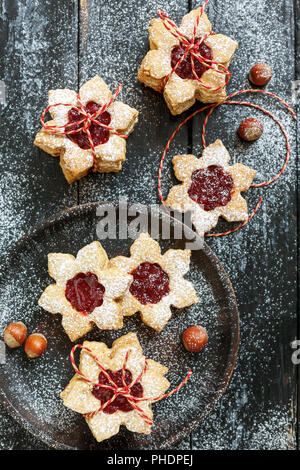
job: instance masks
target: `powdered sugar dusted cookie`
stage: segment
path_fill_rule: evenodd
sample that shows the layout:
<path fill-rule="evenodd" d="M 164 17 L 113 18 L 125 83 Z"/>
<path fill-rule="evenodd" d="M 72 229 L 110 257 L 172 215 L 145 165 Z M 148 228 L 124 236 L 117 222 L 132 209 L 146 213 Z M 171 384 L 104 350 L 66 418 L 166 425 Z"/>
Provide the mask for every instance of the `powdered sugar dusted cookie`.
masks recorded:
<path fill-rule="evenodd" d="M 66 89 L 49 90 L 49 105 L 47 109 L 51 115 L 52 120 L 45 123 L 43 115 L 42 120 L 43 127 L 36 136 L 34 144 L 53 156 L 60 156 L 60 164 L 67 181 L 71 183 L 83 177 L 92 169 L 99 172 L 118 172 L 121 168 L 126 156 L 126 137 L 131 133 L 138 118 L 138 111 L 119 101 L 113 101 L 117 94 L 113 95 L 107 85 L 99 76 L 95 76 L 80 88 L 79 94 L 72 90 Z"/>
<path fill-rule="evenodd" d="M 170 307 L 171 305 L 179 308 L 183 308 L 191 305 L 197 302 L 198 300 L 195 290 L 191 282 L 184 279 L 183 276 L 188 272 L 191 254 L 190 250 L 169 249 L 163 256 L 158 242 L 152 239 L 148 233 L 142 233 L 132 245 L 130 249 L 130 258 L 119 256 L 110 260 L 109 265 L 133 276 L 133 280 L 129 288 L 125 293 L 121 301 L 122 314 L 129 316 L 137 312 L 141 313 L 142 322 L 160 332 L 171 317 L 172 313 Z"/>
<path fill-rule="evenodd" d="M 166 200 L 166 204 L 174 210 L 182 212 L 191 211 L 191 219 L 199 235 L 202 236 L 216 226 L 221 215 L 229 222 L 233 222 L 247 220 L 248 216 L 247 202 L 240 193 L 249 189 L 251 185 L 256 172 L 248 167 L 239 163 L 229 166 L 230 156 L 220 139 L 203 149 L 201 158 L 197 158 L 193 155 L 178 155 L 173 158 L 173 165 L 176 178 L 183 183 L 172 187 Z"/>
<path fill-rule="evenodd" d="M 159 18 L 151 19 L 149 31 L 150 50 L 143 60 L 137 77 L 141 82 L 157 91 L 163 92 L 165 100 L 172 114 L 177 115 L 188 109 L 194 104 L 196 99 L 205 103 L 211 103 L 220 101 L 226 97 L 226 91 L 225 87 L 230 75 L 228 69 L 229 64 L 238 46 L 237 42 L 224 35 L 213 33 L 209 20 L 202 7 L 192 11 L 183 17 L 181 24 L 179 28 L 162 12 L 158 10 Z"/>
<path fill-rule="evenodd" d="M 150 434 L 153 415 L 152 408 L 153 398 L 162 396 L 171 384 L 164 376 L 168 369 L 157 362 L 145 358 L 141 346 L 135 333 L 130 333 L 115 340 L 110 350 L 104 343 L 84 341 L 80 358 L 79 373 L 75 375 L 61 395 L 64 405 L 74 411 L 83 414 L 88 425 L 97 441 L 100 442 L 118 433 L 121 425 L 126 426 L 129 431 L 141 433 Z M 115 391 L 117 387 L 120 393 L 111 401 Z M 105 385 L 112 388 L 105 388 Z"/>
<path fill-rule="evenodd" d="M 125 293 L 133 277 L 119 269 L 109 267 L 107 254 L 99 242 L 95 241 L 79 250 L 76 259 L 72 254 L 56 253 L 49 253 L 48 258 L 48 266 L 49 274 L 57 282 L 48 286 L 37 303 L 47 311 L 54 314 L 60 313 L 62 317 L 62 324 L 71 341 L 75 341 L 91 330 L 95 323 L 98 328 L 107 330 L 123 328 L 123 315 L 120 304 L 116 300 Z"/>

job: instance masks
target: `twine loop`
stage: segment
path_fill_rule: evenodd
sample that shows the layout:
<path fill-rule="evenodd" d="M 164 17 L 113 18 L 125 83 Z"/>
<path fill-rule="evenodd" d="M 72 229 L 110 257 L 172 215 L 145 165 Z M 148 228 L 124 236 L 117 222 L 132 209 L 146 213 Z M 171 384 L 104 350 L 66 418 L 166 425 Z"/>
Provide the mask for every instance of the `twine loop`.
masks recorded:
<path fill-rule="evenodd" d="M 189 370 L 186 376 L 180 384 L 173 390 L 166 394 L 155 397 L 149 397 L 149 398 L 133 396 L 131 392 L 132 387 L 139 382 L 146 371 L 148 367 L 148 361 L 145 356 L 145 364 L 141 372 L 136 379 L 129 384 L 126 384 L 125 377 L 125 373 L 129 355 L 132 349 L 128 350 L 126 353 L 124 362 L 122 368 L 122 377 L 123 387 L 118 387 L 109 375 L 107 371 L 102 365 L 96 356 L 92 352 L 90 349 L 80 344 L 73 347 L 70 354 L 70 359 L 73 367 L 76 374 L 80 376 L 82 380 L 92 385 L 111 390 L 114 392 L 112 397 L 104 403 L 96 410 L 90 413 L 84 415 L 87 419 L 102 411 L 120 395 L 126 398 L 132 407 L 146 423 L 151 426 L 153 422 L 137 404 L 139 402 L 148 401 L 155 402 L 168 397 L 172 395 L 181 389 L 189 379 L 193 371 Z M 77 348 L 79 348 L 87 352 L 100 368 L 102 372 L 109 381 L 110 385 L 107 385 L 89 380 L 78 368 L 75 362 L 74 355 Z"/>
<path fill-rule="evenodd" d="M 288 103 L 274 93 L 259 89 L 253 89 L 251 88 L 239 90 L 230 94 L 223 100 L 217 103 L 213 103 L 205 106 L 195 111 L 181 122 L 172 133 L 164 149 L 160 162 L 158 174 L 158 182 L 157 184 L 159 197 L 164 207 L 169 214 L 170 213 L 162 194 L 162 172 L 163 166 L 167 152 L 174 138 L 181 128 L 190 120 L 198 114 L 204 111 L 208 110 L 202 128 L 202 138 L 203 148 L 207 147 L 205 135 L 207 123 L 209 118 L 215 109 L 224 104 L 235 105 L 239 105 L 253 108 L 258 110 L 268 116 L 278 125 L 285 140 L 286 148 L 286 152 L 285 159 L 281 168 L 275 176 L 268 180 L 257 184 L 251 184 L 251 187 L 258 188 L 266 187 L 275 182 L 279 179 L 287 167 L 289 161 L 291 150 L 288 136 L 286 131 L 280 120 L 272 113 L 266 109 L 249 101 L 237 101 L 230 99 L 238 95 L 246 93 L 252 93 L 266 95 L 272 97 L 284 106 L 287 111 L 291 114 L 294 119 L 297 119 L 296 114 Z M 258 202 L 249 217 L 242 224 L 235 228 L 225 232 L 213 233 L 206 233 L 205 237 L 214 237 L 225 236 L 233 233 L 240 229 L 250 222 L 256 213 L 262 202 L 262 198 L 261 196 Z"/>
<path fill-rule="evenodd" d="M 119 136 L 125 139 L 128 137 L 118 132 L 117 133 L 113 127 L 108 126 L 103 123 L 98 121 L 99 116 L 105 112 L 120 93 L 123 85 L 119 84 L 109 101 L 102 106 L 99 110 L 93 113 L 86 111 L 86 110 L 81 101 L 79 92 L 76 96 L 78 106 L 68 103 L 57 103 L 49 105 L 42 113 L 40 121 L 43 128 L 49 133 L 63 135 L 72 135 L 83 131 L 83 132 L 87 134 L 93 157 L 94 162 L 93 171 L 97 171 L 97 157 L 93 140 L 90 131 L 90 127 L 92 123 L 104 128 L 110 132 Z M 83 117 L 75 122 L 68 123 L 64 125 L 51 125 L 47 122 L 45 122 L 45 116 L 49 111 L 58 106 L 70 107 L 79 113 Z"/>

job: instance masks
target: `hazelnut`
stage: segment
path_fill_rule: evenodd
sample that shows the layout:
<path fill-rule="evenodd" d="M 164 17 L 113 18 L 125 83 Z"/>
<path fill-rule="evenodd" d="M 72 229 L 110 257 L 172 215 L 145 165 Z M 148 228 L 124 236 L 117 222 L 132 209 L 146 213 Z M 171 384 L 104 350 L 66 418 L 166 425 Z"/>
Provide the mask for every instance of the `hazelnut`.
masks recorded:
<path fill-rule="evenodd" d="M 38 333 L 34 333 L 29 336 L 25 344 L 25 351 L 28 357 L 30 358 L 34 358 L 38 357 L 43 354 L 47 346 L 47 340 L 43 334 Z"/>
<path fill-rule="evenodd" d="M 259 86 L 263 86 L 267 84 L 270 80 L 272 76 L 272 71 L 271 67 L 267 64 L 263 63 L 256 63 L 251 69 L 249 74 L 249 78 L 251 82 L 255 85 Z"/>
<path fill-rule="evenodd" d="M 27 334 L 27 328 L 23 322 L 13 322 L 8 325 L 5 329 L 3 334 L 4 340 L 8 347 L 12 348 L 16 348 L 23 344 L 26 338 Z"/>
<path fill-rule="evenodd" d="M 206 329 L 201 326 L 197 325 L 195 325 L 186 329 L 183 334 L 182 337 L 183 344 L 187 351 L 192 352 L 199 352 L 204 349 L 208 341 L 208 337 L 207 334 Z"/>
<path fill-rule="evenodd" d="M 252 141 L 256 140 L 261 137 L 264 127 L 263 129 L 263 124 L 258 119 L 254 118 L 249 118 L 247 119 L 243 120 L 238 129 L 238 133 L 241 138 L 246 141 Z"/>

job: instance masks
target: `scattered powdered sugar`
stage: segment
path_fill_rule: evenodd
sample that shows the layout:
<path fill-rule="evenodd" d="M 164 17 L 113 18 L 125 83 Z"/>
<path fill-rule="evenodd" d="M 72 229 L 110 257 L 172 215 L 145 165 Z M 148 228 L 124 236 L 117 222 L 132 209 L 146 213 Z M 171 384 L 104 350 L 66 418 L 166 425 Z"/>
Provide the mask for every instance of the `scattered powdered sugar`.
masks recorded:
<path fill-rule="evenodd" d="M 230 449 L 235 450 L 239 449 L 258 450 L 291 450 L 295 448 L 296 444 L 294 435 L 295 431 L 291 426 L 288 407 L 276 406 L 271 402 L 258 404 L 256 414 L 251 416 L 247 416 L 247 412 L 248 402 L 247 397 L 248 393 L 244 386 L 242 386 L 239 396 L 234 395 L 232 399 L 228 399 L 228 392 L 222 399 L 219 408 L 212 412 L 208 418 L 193 437 L 193 446 L 200 450 L 221 450 Z M 224 419 L 222 415 L 232 406 L 233 408 L 231 420 Z M 249 421 L 249 427 L 244 427 L 241 421 L 247 417 Z M 232 386 L 230 386 L 228 391 L 232 390 Z"/>
<path fill-rule="evenodd" d="M 256 95 L 244 94 L 233 99 L 255 102 L 271 111 L 281 120 L 287 130 L 292 149 L 289 165 L 278 182 L 264 189 L 252 189 L 245 193 L 250 213 L 261 195 L 264 201 L 250 224 L 233 235 L 211 240 L 210 245 L 225 266 L 235 290 L 241 318 L 241 343 L 238 362 L 229 389 L 222 399 L 222 403 L 193 435 L 193 447 L 198 448 L 248 449 L 253 448 L 295 448 L 295 397 L 296 381 L 292 367 L 290 341 L 297 335 L 296 284 L 295 192 L 296 184 L 296 127 L 291 116 L 272 98 Z M 240 43 L 230 67 L 233 75 L 227 89 L 228 93 L 250 86 L 247 75 L 251 67 L 258 62 L 265 62 L 271 65 L 274 74 L 266 89 L 277 94 L 291 104 L 291 88 L 294 77 L 294 63 L 290 59 L 294 54 L 293 7 L 291 2 L 269 1 L 263 2 L 246 0 L 242 2 L 225 2 L 213 0 L 208 5 L 207 12 L 216 32 L 225 32 Z M 228 150 L 234 162 L 243 163 L 257 171 L 254 183 L 262 182 L 276 174 L 282 166 L 285 156 L 285 141 L 277 125 L 265 115 L 253 109 L 240 106 L 225 105 L 213 113 L 208 123 L 206 138 L 208 145 L 219 137 Z M 242 142 L 235 133 L 241 120 L 252 116 L 262 120 L 265 131 L 259 140 L 251 144 Z M 202 115 L 194 119 L 194 139 L 193 154 L 198 155 L 202 152 L 201 135 Z M 217 228 L 218 232 L 233 226 L 220 222 Z"/>
<path fill-rule="evenodd" d="M 8 53 L 14 54 L 14 60 L 9 62 L 3 76 L 7 86 L 7 104 L 4 109 L 6 126 L 15 128 L 13 136 L 6 132 L 1 142 L 2 160 L 0 203 L 2 212 L 1 237 L 2 255 L 17 238 L 34 224 L 64 207 L 93 200 L 114 200 L 123 194 L 136 202 L 151 203 L 155 202 L 158 166 L 163 149 L 171 133 L 184 117 L 171 117 L 161 95 L 137 83 L 137 70 L 149 47 L 147 29 L 150 19 L 156 16 L 157 1 L 128 1 L 117 8 L 110 2 L 81 2 L 91 11 L 82 11 L 85 20 L 80 47 L 80 70 L 77 84 L 77 44 L 72 32 L 77 30 L 77 16 L 70 17 L 65 2 L 59 3 L 57 29 L 50 19 L 51 2 L 46 0 L 39 7 L 25 6 L 16 11 L 10 26 Z M 193 435 L 192 445 L 197 448 L 286 448 L 289 442 L 295 448 L 295 439 L 289 434 L 294 418 L 288 404 L 293 387 L 285 389 L 281 381 L 292 381 L 288 342 L 296 336 L 295 273 L 296 242 L 294 234 L 296 166 L 295 129 L 288 114 L 270 99 L 256 96 L 255 101 L 271 110 L 283 121 L 291 139 L 292 151 L 290 164 L 277 183 L 264 190 L 252 190 L 246 194 L 250 209 L 255 205 L 261 193 L 264 199 L 263 204 L 249 226 L 231 236 L 211 241 L 211 245 L 227 269 L 237 295 L 242 322 L 242 334 L 239 360 L 230 388 L 224 396 L 221 404 Z M 87 227 L 78 222 L 57 237 L 50 233 L 45 244 L 34 242 L 27 255 L 9 271 L 1 271 L 1 329 L 16 316 L 34 330 L 43 332 L 49 340 L 49 348 L 41 360 L 29 363 L 20 350 L 7 353 L 9 375 L 6 380 L 10 399 L 38 428 L 37 435 L 44 438 L 43 425 L 49 433 L 52 423 L 61 440 L 76 441 L 78 426 L 89 444 L 90 434 L 82 418 L 62 406 L 58 395 L 73 374 L 68 358 L 71 344 L 62 331 L 59 318 L 46 313 L 37 307 L 37 299 L 50 280 L 47 274 L 46 253 L 53 251 L 74 252 L 96 237 L 94 221 Z M 33 147 L 32 143 L 39 126 L 40 114 L 47 104 L 47 90 L 59 87 L 76 89 L 97 72 L 112 89 L 121 81 L 124 85 L 121 100 L 140 111 L 139 122 L 127 144 L 127 160 L 119 174 L 90 175 L 79 183 L 79 202 L 76 185 L 69 187 L 62 176 L 58 160 Z M 162 334 L 153 334 L 135 316 L 127 319 L 125 331 L 136 331 L 147 355 L 169 366 L 168 378 L 174 386 L 182 379 L 188 366 L 196 370 L 195 381 L 177 395 L 154 406 L 156 430 L 164 416 L 169 416 L 173 427 L 192 420 L 194 414 L 207 410 L 207 403 L 196 399 L 199 390 L 205 395 L 222 354 L 222 336 L 216 313 L 220 306 L 200 271 L 193 268 L 188 278 L 193 281 L 201 301 L 199 305 L 177 313 Z M 294 73 L 293 52 L 292 2 L 278 0 L 231 2 L 211 0 L 207 10 L 213 29 L 238 41 L 239 47 L 230 67 L 233 76 L 227 90 L 229 92 L 249 86 L 247 74 L 254 62 L 266 61 L 273 67 L 273 77 L 267 88 L 290 102 L 290 91 Z M 214 112 L 207 129 L 208 144 L 220 137 L 234 160 L 257 170 L 256 183 L 277 173 L 283 161 L 284 143 L 277 125 L 257 111 L 225 105 Z M 208 329 L 209 343 L 200 360 L 187 355 L 181 346 L 179 336 L 184 327 L 198 322 Z M 264 135 L 254 145 L 241 142 L 236 135 L 238 122 L 249 115 L 256 115 L 264 124 Z M 166 161 L 163 182 L 164 195 L 176 182 L 170 162 L 173 155 L 187 152 L 188 132 L 186 125 L 172 144 Z M 14 422 L 3 413 L 0 425 L 1 438 L 7 447 L 14 447 L 17 438 L 24 447 L 43 447 L 28 437 L 22 444 L 22 431 L 15 437 Z M 159 6 L 178 24 L 188 9 L 187 4 L 172 1 L 159 1 Z M 202 148 L 200 136 L 201 114 L 194 121 L 194 155 L 200 155 Z M 92 338 L 109 342 L 121 335 L 119 331 L 106 334 L 98 333 Z M 117 242 L 109 247 L 109 256 L 129 252 Z M 14 67 L 19 61 L 22 73 L 12 79 Z M 131 444 L 130 435 L 121 433 L 121 441 Z M 218 232 L 229 225 L 219 223 Z M 80 233 L 80 240 L 74 240 L 74 233 Z M 3 17 L 6 22 L 8 13 L 4 10 Z M 28 17 L 34 27 L 28 28 Z M 183 396 L 192 400 L 184 403 Z M 51 368 L 52 376 L 45 374 Z"/>

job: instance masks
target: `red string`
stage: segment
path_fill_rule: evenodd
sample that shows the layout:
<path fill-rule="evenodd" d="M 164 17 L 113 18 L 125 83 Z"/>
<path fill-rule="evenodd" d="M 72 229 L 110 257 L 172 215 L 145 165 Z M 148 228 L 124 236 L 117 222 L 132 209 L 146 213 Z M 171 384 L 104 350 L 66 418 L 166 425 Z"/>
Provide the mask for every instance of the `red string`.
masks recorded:
<path fill-rule="evenodd" d="M 127 351 L 125 356 L 125 360 L 122 367 L 122 375 L 123 387 L 118 387 L 101 364 L 96 356 L 92 354 L 90 349 L 80 344 L 73 347 L 70 354 L 70 359 L 75 372 L 83 380 L 88 383 L 115 391 L 113 395 L 107 402 L 103 403 L 99 409 L 84 415 L 87 419 L 102 411 L 120 395 L 121 395 L 127 399 L 131 405 L 144 420 L 148 424 L 151 426 L 153 422 L 137 404 L 137 402 L 150 401 L 155 402 L 168 397 L 172 395 L 181 389 L 189 379 L 193 371 L 189 370 L 184 380 L 173 390 L 166 394 L 155 397 L 147 398 L 133 396 L 130 392 L 132 387 L 137 383 L 138 383 L 146 371 L 148 366 L 148 361 L 145 356 L 145 365 L 142 371 L 135 380 L 134 380 L 127 386 L 125 382 L 125 371 L 129 354 L 131 350 Z M 98 382 L 94 382 L 86 378 L 84 374 L 79 370 L 75 363 L 74 354 L 77 348 L 84 350 L 93 358 L 104 374 L 109 381 L 111 385 L 98 384 Z"/>
<path fill-rule="evenodd" d="M 163 24 L 167 31 L 180 41 L 181 46 L 185 48 L 185 52 L 167 76 L 163 80 L 158 91 L 162 92 L 169 79 L 189 53 L 191 57 L 191 65 L 194 77 L 203 87 L 212 91 L 217 91 L 224 88 L 228 84 L 231 74 L 228 69 L 221 63 L 203 57 L 199 52 L 199 46 L 211 35 L 216 34 L 212 31 L 211 31 L 203 35 L 202 38 L 196 41 L 196 34 L 200 19 L 209 0 L 206 0 L 204 4 L 201 8 L 195 22 L 191 41 L 186 36 L 182 34 L 176 24 L 160 9 L 158 10 L 158 14 Z M 211 69 L 220 74 L 226 75 L 226 79 L 224 84 L 216 88 L 214 88 L 208 85 L 204 84 L 197 74 L 194 64 L 194 59 L 203 64 L 206 68 Z"/>
<path fill-rule="evenodd" d="M 125 139 L 128 137 L 117 132 L 112 128 L 98 121 L 97 118 L 106 111 L 121 91 L 123 85 L 120 83 L 109 101 L 102 106 L 96 113 L 88 113 L 85 109 L 81 101 L 79 93 L 76 95 L 78 106 L 74 106 L 73 104 L 65 103 L 56 103 L 48 106 L 41 114 L 41 123 L 43 128 L 50 133 L 64 135 L 71 135 L 82 131 L 86 133 L 91 147 L 94 162 L 93 171 L 96 171 L 97 167 L 97 157 L 94 144 L 92 138 L 90 131 L 90 125 L 94 123 Z M 64 106 L 73 108 L 83 116 L 79 121 L 60 126 L 56 125 L 49 125 L 45 120 L 46 114 L 53 108 L 59 106 Z M 80 124 L 79 128 L 72 130 L 66 130 L 66 129 Z"/>
<path fill-rule="evenodd" d="M 264 187 L 276 181 L 282 174 L 286 168 L 290 157 L 290 146 L 288 137 L 285 129 L 279 119 L 274 116 L 271 112 L 262 107 L 250 102 L 234 101 L 228 99 L 237 95 L 250 92 L 257 93 L 261 93 L 272 97 L 279 101 L 292 115 L 296 120 L 296 114 L 286 102 L 275 94 L 261 89 L 245 89 L 234 92 L 226 97 L 225 99 L 218 103 L 207 105 L 197 110 L 182 121 L 172 133 L 166 145 L 161 158 L 158 175 L 158 189 L 159 197 L 165 209 L 169 212 L 162 194 L 161 182 L 162 180 L 162 170 L 164 161 L 168 150 L 172 141 L 181 128 L 191 119 L 198 114 L 206 110 L 209 110 L 205 118 L 202 130 L 202 140 L 204 148 L 206 147 L 205 133 L 208 120 L 214 109 L 223 104 L 227 104 L 240 105 L 252 107 L 261 111 L 270 117 L 280 128 L 286 142 L 286 156 L 283 164 L 279 172 L 271 179 L 262 183 L 256 184 L 252 184 L 251 187 Z M 205 236 L 210 237 L 224 236 L 232 233 L 243 227 L 252 219 L 262 202 L 262 198 L 261 197 L 248 219 L 239 226 L 226 232 L 210 234 L 205 234 Z"/>

